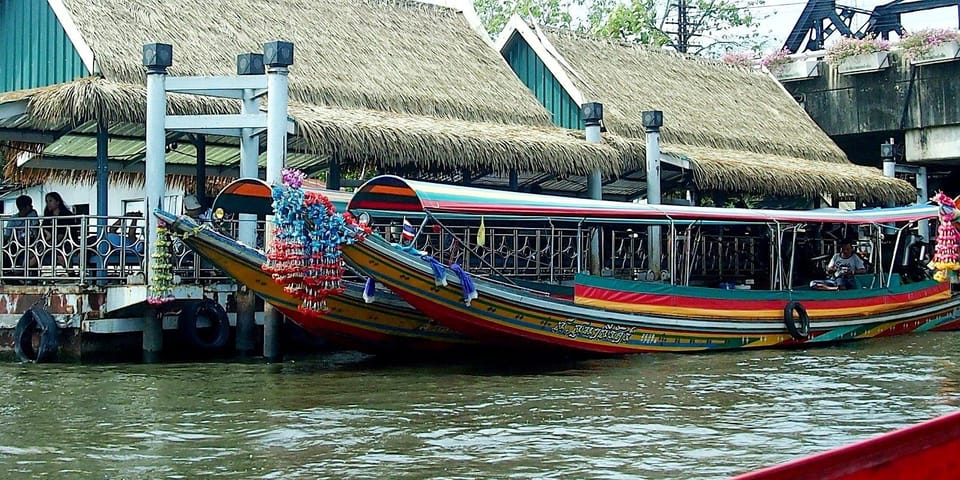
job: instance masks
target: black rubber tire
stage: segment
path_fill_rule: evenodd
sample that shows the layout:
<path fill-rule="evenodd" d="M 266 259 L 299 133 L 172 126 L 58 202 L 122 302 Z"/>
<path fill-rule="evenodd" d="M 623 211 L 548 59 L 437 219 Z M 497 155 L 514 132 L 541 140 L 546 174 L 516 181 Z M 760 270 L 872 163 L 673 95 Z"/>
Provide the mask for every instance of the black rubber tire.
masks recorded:
<path fill-rule="evenodd" d="M 16 326 L 14 334 L 14 349 L 19 361 L 26 363 L 44 363 L 56 360 L 58 352 L 58 328 L 56 322 L 48 311 L 31 308 L 21 317 Z M 39 345 L 34 349 L 33 336 L 38 329 L 40 333 Z"/>
<path fill-rule="evenodd" d="M 810 329 L 810 319 L 805 309 L 800 302 L 792 301 L 784 307 L 784 322 L 790 335 L 797 340 L 805 340 L 809 337 Z M 797 321 L 794 320 L 794 311 L 798 317 Z"/>
<path fill-rule="evenodd" d="M 206 351 L 216 351 L 224 349 L 228 344 L 230 337 L 230 325 L 226 312 L 222 306 L 215 302 L 207 299 L 201 301 L 188 304 L 181 312 L 178 319 L 178 329 L 182 338 L 195 349 Z M 207 318 L 211 323 L 212 335 L 203 335 L 197 324 L 199 318 Z"/>

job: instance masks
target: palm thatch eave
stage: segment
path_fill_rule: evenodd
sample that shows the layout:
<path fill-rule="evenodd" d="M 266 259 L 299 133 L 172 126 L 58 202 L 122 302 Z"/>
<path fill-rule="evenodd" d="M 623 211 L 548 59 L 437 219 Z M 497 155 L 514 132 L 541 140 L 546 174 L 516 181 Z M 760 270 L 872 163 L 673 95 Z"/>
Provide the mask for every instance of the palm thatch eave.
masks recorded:
<path fill-rule="evenodd" d="M 451 170 L 465 168 L 505 172 L 511 169 L 547 171 L 562 174 L 581 174 L 597 169 L 611 174 L 619 172 L 621 165 L 619 153 L 610 146 L 585 143 L 582 132 L 561 129 L 556 127 L 469 121 L 359 109 L 320 106 L 291 102 L 289 112 L 298 125 L 298 144 L 304 152 L 326 157 L 345 166 L 365 164 L 388 167 L 413 165 L 423 169 Z M 144 123 L 146 112 L 146 90 L 143 85 L 123 83 L 93 77 L 37 89 L 0 94 L 0 103 L 19 100 L 28 100 L 26 115 L 31 126 L 58 131 L 65 126 L 74 127 L 93 121 Z M 174 94 L 168 96 L 168 114 L 177 115 L 238 113 L 239 104 L 237 100 Z"/>

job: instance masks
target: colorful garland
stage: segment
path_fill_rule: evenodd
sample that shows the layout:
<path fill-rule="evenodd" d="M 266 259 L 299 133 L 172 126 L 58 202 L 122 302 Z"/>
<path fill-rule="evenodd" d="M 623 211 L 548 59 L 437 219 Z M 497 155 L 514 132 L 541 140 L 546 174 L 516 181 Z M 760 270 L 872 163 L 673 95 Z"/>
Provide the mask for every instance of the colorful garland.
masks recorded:
<path fill-rule="evenodd" d="M 283 173 L 283 184 L 273 187 L 274 224 L 277 230 L 267 256 L 267 262 L 262 268 L 272 276 L 285 290 L 301 300 L 300 310 L 305 313 L 320 315 L 328 312 L 326 301 L 328 296 L 343 293 L 342 277 L 344 270 L 341 247 L 363 240 L 371 231 L 368 226 L 359 224 L 349 213 L 338 214 L 333 204 L 322 193 L 302 190 L 304 175 L 297 170 L 285 169 Z"/>
<path fill-rule="evenodd" d="M 154 251 L 151 257 L 153 264 L 153 270 L 149 280 L 150 294 L 147 299 L 148 304 L 158 306 L 174 300 L 173 291 L 174 281 L 173 268 L 170 250 L 172 243 L 172 236 L 165 222 L 158 221 L 157 238 Z"/>
<path fill-rule="evenodd" d="M 960 244 L 960 234 L 954 224 L 956 216 L 956 201 L 940 191 L 931 200 L 939 204 L 939 225 L 934 257 L 929 266 L 937 271 L 934 275 L 934 279 L 941 282 L 949 281 L 950 272 L 960 270 L 960 252 L 958 248 Z"/>

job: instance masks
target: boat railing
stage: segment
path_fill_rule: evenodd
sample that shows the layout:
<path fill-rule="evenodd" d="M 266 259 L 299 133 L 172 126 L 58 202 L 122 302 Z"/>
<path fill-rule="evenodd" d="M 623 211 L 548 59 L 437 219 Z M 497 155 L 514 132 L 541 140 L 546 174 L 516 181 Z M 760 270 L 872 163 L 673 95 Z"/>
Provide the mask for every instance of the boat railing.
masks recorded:
<path fill-rule="evenodd" d="M 4 233 L 1 254 L 0 284 L 77 284 L 97 286 L 144 284 L 144 261 L 147 250 L 144 220 L 142 216 L 107 216 L 79 215 L 71 216 L 36 218 L 0 217 L 0 230 Z M 210 282 L 225 279 L 224 275 L 202 261 L 177 238 L 170 245 L 174 277 L 181 282 Z"/>

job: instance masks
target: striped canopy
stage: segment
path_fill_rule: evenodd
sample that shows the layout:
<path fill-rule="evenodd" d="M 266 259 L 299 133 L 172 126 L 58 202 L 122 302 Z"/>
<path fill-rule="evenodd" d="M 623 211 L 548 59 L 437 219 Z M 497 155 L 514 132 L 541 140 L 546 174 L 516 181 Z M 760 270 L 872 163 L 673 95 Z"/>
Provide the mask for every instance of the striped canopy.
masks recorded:
<path fill-rule="evenodd" d="M 373 210 L 403 212 L 421 212 L 516 217 L 539 217 L 620 221 L 709 221 L 743 223 L 787 222 L 792 223 L 832 223 L 861 224 L 913 221 L 937 217 L 938 208 L 933 205 L 916 205 L 904 207 L 870 209 L 850 211 L 828 208 L 809 210 L 774 210 L 657 205 L 550 196 L 506 191 L 500 191 L 413 181 L 394 176 L 380 176 L 368 181 L 356 191 L 348 206 L 349 210 Z"/>

